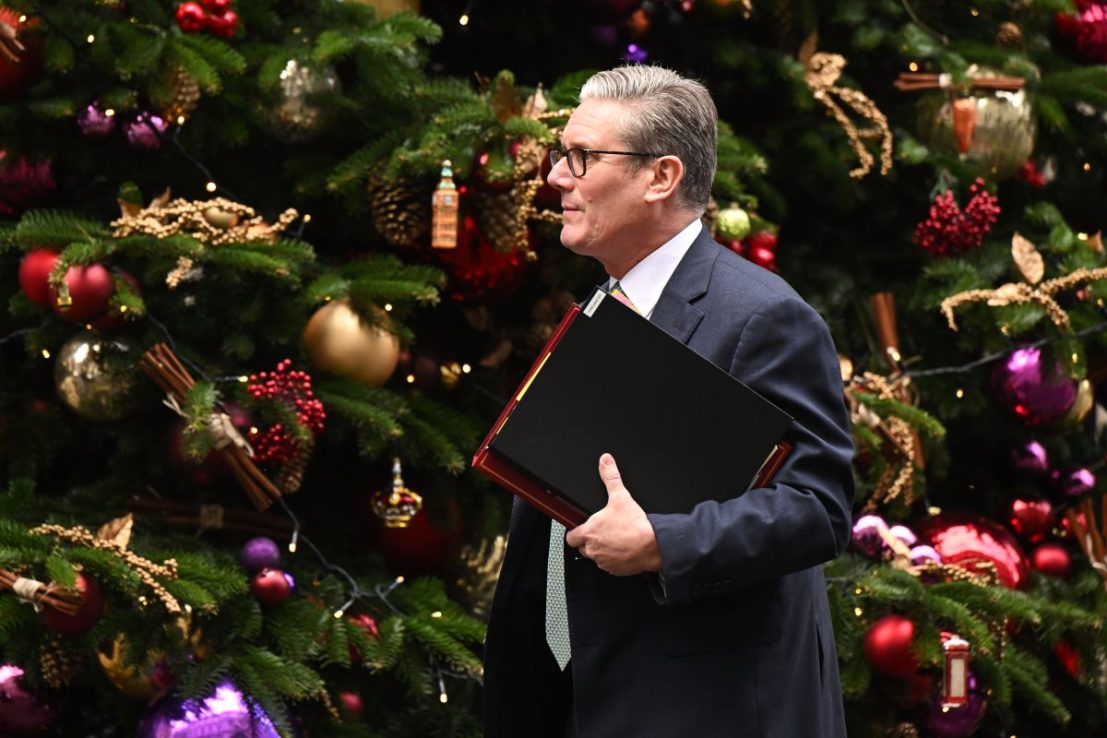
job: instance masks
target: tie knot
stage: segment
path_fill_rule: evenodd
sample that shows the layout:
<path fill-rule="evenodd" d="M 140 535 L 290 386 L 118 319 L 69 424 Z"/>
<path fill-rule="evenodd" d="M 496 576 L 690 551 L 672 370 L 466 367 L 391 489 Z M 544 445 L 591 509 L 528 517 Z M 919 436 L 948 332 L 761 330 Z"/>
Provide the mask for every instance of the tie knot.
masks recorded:
<path fill-rule="evenodd" d="M 609 288 L 609 293 L 619 301 L 637 312 L 637 309 L 623 290 L 619 282 L 617 281 Z"/>

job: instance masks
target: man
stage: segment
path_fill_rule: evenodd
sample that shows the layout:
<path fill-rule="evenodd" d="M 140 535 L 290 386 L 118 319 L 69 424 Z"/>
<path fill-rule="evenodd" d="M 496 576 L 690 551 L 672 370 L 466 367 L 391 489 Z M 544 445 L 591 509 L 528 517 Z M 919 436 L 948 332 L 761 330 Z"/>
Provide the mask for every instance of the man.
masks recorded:
<path fill-rule="evenodd" d="M 835 648 L 821 564 L 843 552 L 849 539 L 853 490 L 851 440 L 836 354 L 824 322 L 783 280 L 718 245 L 700 224 L 715 173 L 717 112 L 704 86 L 658 67 L 638 66 L 600 72 L 586 83 L 563 135 L 548 182 L 562 193 L 564 246 L 599 261 L 631 303 L 654 323 L 794 416 L 788 436 L 795 448 L 769 487 L 747 490 L 736 478 L 733 500 L 703 502 L 687 514 L 645 514 L 621 480 L 616 460 L 606 453 L 597 463 L 610 503 L 562 539 L 548 518 L 516 499 L 507 551 L 491 614 L 485 655 L 485 726 L 487 738 L 543 736 L 597 738 L 756 736 L 760 738 L 843 738 L 845 731 Z M 557 644 L 558 618 L 568 623 L 568 652 Z"/>

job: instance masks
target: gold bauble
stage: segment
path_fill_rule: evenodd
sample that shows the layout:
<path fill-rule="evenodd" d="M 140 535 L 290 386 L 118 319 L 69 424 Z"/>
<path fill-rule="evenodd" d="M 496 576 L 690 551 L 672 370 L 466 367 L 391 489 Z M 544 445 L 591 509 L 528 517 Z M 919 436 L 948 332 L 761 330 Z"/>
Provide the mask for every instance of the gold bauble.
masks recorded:
<path fill-rule="evenodd" d="M 399 339 L 392 334 L 363 322 L 350 306 L 347 300 L 337 300 L 329 303 L 317 311 L 308 322 L 303 332 L 303 344 L 313 367 L 372 386 L 382 386 L 393 373 L 399 361 L 400 349 Z"/>
<path fill-rule="evenodd" d="M 402 11 L 411 11 L 417 14 L 420 13 L 420 0 L 356 0 L 358 2 L 372 6 L 377 12 L 381 19 L 386 19 Z"/>
<path fill-rule="evenodd" d="M 106 421 L 119 419 L 137 409 L 140 400 L 137 391 L 141 378 L 138 362 L 142 352 L 133 343 L 118 337 L 107 337 L 92 331 L 82 331 L 58 348 L 54 370 L 55 387 L 61 400 L 76 413 L 91 420 Z"/>
<path fill-rule="evenodd" d="M 971 166 L 977 174 L 991 181 L 999 181 L 1014 175 L 1033 154 L 1036 136 L 1036 119 L 1030 97 L 1025 88 L 1017 91 L 988 90 L 975 90 L 968 96 L 957 99 L 970 101 L 971 108 L 975 110 L 975 124 L 967 151 L 960 154 L 962 160 Z M 918 109 L 918 132 L 920 139 L 932 148 L 951 153 L 959 152 L 954 126 L 954 98 L 945 91 L 922 97 Z M 993 71 L 970 66 L 968 74 L 974 77 L 989 77 L 998 76 Z"/>

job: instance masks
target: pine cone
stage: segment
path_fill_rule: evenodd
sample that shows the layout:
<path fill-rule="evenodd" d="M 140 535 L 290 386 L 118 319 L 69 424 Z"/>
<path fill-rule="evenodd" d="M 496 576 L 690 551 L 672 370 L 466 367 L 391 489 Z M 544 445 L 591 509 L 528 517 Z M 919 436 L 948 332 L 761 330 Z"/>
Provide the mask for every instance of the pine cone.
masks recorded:
<path fill-rule="evenodd" d="M 473 198 L 474 214 L 480 230 L 497 250 L 508 252 L 517 246 L 517 211 L 514 192 L 509 190 L 500 192 L 478 190 Z"/>
<path fill-rule="evenodd" d="M 55 636 L 47 639 L 41 644 L 40 657 L 43 679 L 50 688 L 62 688 L 71 681 L 76 670 L 76 659 L 65 651 L 61 639 Z"/>
<path fill-rule="evenodd" d="M 1022 46 L 1024 41 L 1024 35 L 1021 28 L 1015 23 L 1011 22 L 1004 22 L 999 26 L 996 38 L 996 42 L 999 46 L 1007 48 L 1018 48 Z"/>
<path fill-rule="evenodd" d="M 296 493 L 302 484 L 304 473 L 311 458 L 315 440 L 311 439 L 301 444 L 294 458 L 282 466 L 277 485 L 287 494 Z"/>
<path fill-rule="evenodd" d="M 171 97 L 163 109 L 163 117 L 170 121 L 176 121 L 181 118 L 187 118 L 197 107 L 201 94 L 199 85 L 196 79 L 186 72 L 183 67 L 175 65 L 168 73 L 170 79 Z"/>
<path fill-rule="evenodd" d="M 393 247 L 413 248 L 428 234 L 431 217 L 431 191 L 410 180 L 386 181 L 378 172 L 369 177 L 368 192 L 374 227 Z"/>

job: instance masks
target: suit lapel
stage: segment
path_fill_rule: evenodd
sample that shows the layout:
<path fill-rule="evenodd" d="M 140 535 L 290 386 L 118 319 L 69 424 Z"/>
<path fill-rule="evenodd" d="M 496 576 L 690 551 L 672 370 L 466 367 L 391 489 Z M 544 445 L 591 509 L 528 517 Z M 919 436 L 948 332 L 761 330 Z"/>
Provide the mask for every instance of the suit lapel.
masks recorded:
<path fill-rule="evenodd" d="M 663 290 L 650 318 L 651 322 L 687 345 L 704 316 L 703 312 L 692 304 L 707 292 L 707 287 L 715 261 L 718 257 L 720 247 L 704 228 L 693 242 Z"/>

